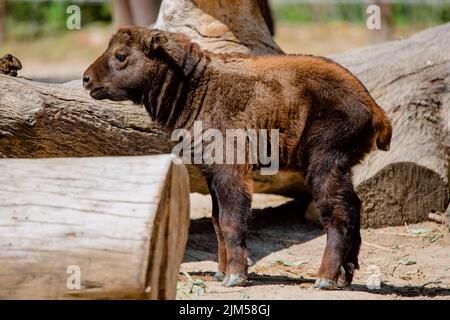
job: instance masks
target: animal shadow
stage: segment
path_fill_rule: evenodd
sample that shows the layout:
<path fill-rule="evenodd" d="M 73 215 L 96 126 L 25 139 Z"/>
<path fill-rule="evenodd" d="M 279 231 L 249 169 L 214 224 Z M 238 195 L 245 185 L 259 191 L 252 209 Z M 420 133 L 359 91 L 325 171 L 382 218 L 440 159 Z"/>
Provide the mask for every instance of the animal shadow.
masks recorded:
<path fill-rule="evenodd" d="M 249 229 L 247 237 L 247 246 L 249 253 L 251 259 L 256 262 L 268 255 L 294 245 L 309 241 L 323 234 L 323 230 L 320 226 L 307 222 L 303 215 L 310 201 L 300 200 L 293 200 L 276 207 L 269 207 L 262 209 L 253 209 L 249 221 Z M 217 241 L 212 222 L 210 218 L 203 218 L 191 221 L 188 241 L 183 262 L 207 261 L 210 260 L 217 261 Z"/>

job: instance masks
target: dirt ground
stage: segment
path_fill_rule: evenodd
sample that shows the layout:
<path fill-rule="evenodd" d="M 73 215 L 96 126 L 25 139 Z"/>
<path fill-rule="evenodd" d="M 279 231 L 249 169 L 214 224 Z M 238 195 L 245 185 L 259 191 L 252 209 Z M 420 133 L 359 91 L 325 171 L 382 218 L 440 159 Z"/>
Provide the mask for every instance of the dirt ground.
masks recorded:
<path fill-rule="evenodd" d="M 318 291 L 313 286 L 325 244 L 326 236 L 320 227 L 303 219 L 300 213 L 304 208 L 304 204 L 296 203 L 285 198 L 271 195 L 255 195 L 253 210 L 248 238 L 248 247 L 251 258 L 255 263 L 249 270 L 249 283 L 246 287 L 224 288 L 218 283 L 212 281 L 212 275 L 216 268 L 216 239 L 209 216 L 210 212 L 209 196 L 195 194 L 191 195 L 191 206 L 192 218 L 187 248 L 179 277 L 177 299 L 368 299 L 450 299 L 450 241 L 449 228 L 434 222 L 426 222 L 413 225 L 361 230 L 363 241 L 360 256 L 361 269 L 356 272 L 354 282 L 350 289 L 330 291 Z M 381 282 L 381 289 L 371 286 Z"/>

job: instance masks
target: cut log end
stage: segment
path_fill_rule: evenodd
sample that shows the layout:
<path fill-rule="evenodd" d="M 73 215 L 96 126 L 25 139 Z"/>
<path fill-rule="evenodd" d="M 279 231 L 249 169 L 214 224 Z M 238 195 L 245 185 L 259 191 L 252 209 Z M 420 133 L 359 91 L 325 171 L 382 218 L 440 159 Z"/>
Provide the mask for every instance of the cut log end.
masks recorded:
<path fill-rule="evenodd" d="M 357 191 L 360 196 L 363 203 L 361 221 L 361 226 L 368 228 L 377 228 L 389 225 L 393 226 L 426 221 L 431 211 L 444 211 L 448 202 L 448 190 L 445 181 L 435 172 L 431 170 L 413 163 L 404 162 L 402 163 L 395 163 L 385 167 L 373 177 L 365 181 L 358 186 Z M 396 183 L 401 180 L 403 183 Z"/>

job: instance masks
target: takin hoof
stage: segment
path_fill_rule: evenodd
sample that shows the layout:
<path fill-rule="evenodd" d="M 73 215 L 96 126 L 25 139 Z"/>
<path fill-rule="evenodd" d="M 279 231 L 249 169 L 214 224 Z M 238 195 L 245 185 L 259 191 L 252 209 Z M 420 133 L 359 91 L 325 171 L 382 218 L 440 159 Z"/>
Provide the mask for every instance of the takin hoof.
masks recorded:
<path fill-rule="evenodd" d="M 222 286 L 229 287 L 241 286 L 245 284 L 247 282 L 247 278 L 245 275 L 239 274 L 229 274 L 231 275 L 226 275 L 226 276 L 222 282 Z"/>
<path fill-rule="evenodd" d="M 337 285 L 339 288 L 343 288 L 350 287 L 351 282 L 352 282 L 354 270 L 355 270 L 355 267 L 353 263 L 347 263 L 346 268 L 345 268 L 341 266 L 341 272 L 338 279 Z"/>
<path fill-rule="evenodd" d="M 337 283 L 335 280 L 318 278 L 315 283 L 314 286 L 314 288 L 322 290 L 332 290 L 337 288 Z"/>
<path fill-rule="evenodd" d="M 342 267 L 341 265 L 340 272 L 340 273 L 337 281 L 329 279 L 325 279 L 319 278 L 315 281 L 314 288 L 326 290 L 339 289 L 349 287 L 352 281 L 355 268 L 354 264 L 352 263 L 347 263 L 346 268 Z"/>
<path fill-rule="evenodd" d="M 213 281 L 221 282 L 225 279 L 226 275 L 222 272 L 218 271 L 219 272 L 215 272 L 215 274 L 213 276 Z"/>

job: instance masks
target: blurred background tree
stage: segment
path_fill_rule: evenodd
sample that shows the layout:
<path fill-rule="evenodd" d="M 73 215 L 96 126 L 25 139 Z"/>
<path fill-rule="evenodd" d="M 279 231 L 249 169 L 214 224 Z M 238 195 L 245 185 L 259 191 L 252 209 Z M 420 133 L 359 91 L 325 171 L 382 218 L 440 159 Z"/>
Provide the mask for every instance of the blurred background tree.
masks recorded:
<path fill-rule="evenodd" d="M 4 40 L 5 42 L 5 25 L 6 7 L 5 2 L 4 0 L 0 0 L 0 45 Z"/>
<path fill-rule="evenodd" d="M 382 42 L 393 39 L 394 25 L 394 19 L 392 3 L 387 2 L 384 0 L 373 0 L 371 3 L 375 4 L 380 8 L 381 28 L 380 30 L 368 30 L 369 36 L 369 41 L 372 43 L 377 43 Z"/>
<path fill-rule="evenodd" d="M 147 26 L 155 22 L 158 14 L 161 1 L 159 0 L 111 0 L 112 4 L 112 13 L 113 21 L 116 26 L 123 25 L 134 25 Z"/>

